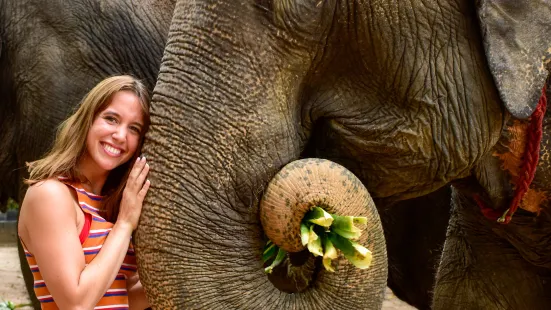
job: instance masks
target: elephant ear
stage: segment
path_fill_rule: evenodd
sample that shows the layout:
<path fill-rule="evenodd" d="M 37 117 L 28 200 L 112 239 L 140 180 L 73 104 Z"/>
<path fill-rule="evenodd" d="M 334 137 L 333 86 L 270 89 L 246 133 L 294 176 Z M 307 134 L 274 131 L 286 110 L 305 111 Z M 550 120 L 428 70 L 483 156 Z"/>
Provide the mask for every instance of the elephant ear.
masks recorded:
<path fill-rule="evenodd" d="M 547 74 L 545 67 L 549 60 L 551 48 L 551 1 L 547 0 L 540 1 L 526 0 L 479 0 L 478 5 L 478 11 L 484 46 L 490 69 L 505 107 L 514 117 L 524 119 L 530 117 L 537 105 Z"/>

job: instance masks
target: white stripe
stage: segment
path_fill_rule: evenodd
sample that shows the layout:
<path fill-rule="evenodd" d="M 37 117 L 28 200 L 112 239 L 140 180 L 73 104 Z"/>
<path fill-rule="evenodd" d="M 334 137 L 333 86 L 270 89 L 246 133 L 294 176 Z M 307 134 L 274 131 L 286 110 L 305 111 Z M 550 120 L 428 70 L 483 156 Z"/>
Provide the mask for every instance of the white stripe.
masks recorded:
<path fill-rule="evenodd" d="M 36 280 L 35 279 L 34 284 L 43 284 L 44 282 L 44 280 Z"/>
<path fill-rule="evenodd" d="M 91 209 L 97 212 L 100 210 L 96 208 L 91 206 L 88 204 L 84 202 L 80 202 L 81 207 L 82 205 L 86 206 L 86 207 Z"/>
<path fill-rule="evenodd" d="M 98 246 L 83 248 L 83 250 L 92 250 L 101 249 L 102 247 L 102 245 L 98 245 Z"/>
<path fill-rule="evenodd" d="M 90 230 L 90 233 L 99 233 L 108 232 L 112 230 L 112 228 L 107 228 L 109 229 L 104 229 Z"/>
<path fill-rule="evenodd" d="M 114 307 L 128 307 L 128 304 L 116 304 L 118 305 L 114 305 L 100 306 L 93 308 L 95 309 L 102 309 Z"/>
<path fill-rule="evenodd" d="M 38 268 L 38 265 L 29 265 L 30 268 Z"/>
<path fill-rule="evenodd" d="M 106 220 L 104 218 L 98 215 L 92 213 L 92 216 L 96 218 L 101 218 L 99 219 Z"/>
<path fill-rule="evenodd" d="M 124 289 L 110 289 L 106 291 L 106 293 L 110 293 L 121 292 L 125 292 L 128 290 L 126 289 L 122 288 Z"/>
<path fill-rule="evenodd" d="M 87 196 L 91 196 L 95 198 L 102 198 L 102 196 L 98 195 L 97 195 L 93 193 L 88 192 L 82 188 L 80 188 L 75 186 L 75 189 L 77 189 L 87 194 L 89 195 Z"/>
<path fill-rule="evenodd" d="M 137 267 L 137 265 L 133 264 L 122 263 L 122 266 L 135 267 Z"/>
<path fill-rule="evenodd" d="M 37 296 L 37 299 L 41 300 L 39 299 L 45 299 L 50 298 L 53 296 L 51 295 L 45 295 L 41 296 Z"/>

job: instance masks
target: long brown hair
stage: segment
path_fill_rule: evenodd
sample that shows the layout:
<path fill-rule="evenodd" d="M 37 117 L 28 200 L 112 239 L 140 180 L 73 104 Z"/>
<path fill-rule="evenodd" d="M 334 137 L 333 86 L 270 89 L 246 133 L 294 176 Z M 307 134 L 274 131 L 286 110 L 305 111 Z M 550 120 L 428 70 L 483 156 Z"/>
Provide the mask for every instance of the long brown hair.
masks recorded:
<path fill-rule="evenodd" d="M 105 196 L 102 202 L 102 208 L 106 214 L 106 219 L 112 222 L 116 221 L 122 196 L 132 165 L 141 152 L 144 136 L 150 125 L 149 104 L 149 93 L 144 84 L 132 76 L 123 75 L 110 77 L 97 84 L 81 101 L 75 113 L 62 123 L 58 129 L 55 141 L 51 150 L 41 159 L 28 164 L 30 176 L 24 183 L 31 185 L 50 178 L 65 177 L 71 181 L 82 182 L 87 180 L 78 170 L 77 164 L 85 152 L 87 134 L 96 116 L 108 107 L 114 94 L 120 91 L 131 91 L 137 96 L 143 110 L 144 118 L 144 125 L 137 150 L 130 160 L 111 171 L 100 193 Z"/>

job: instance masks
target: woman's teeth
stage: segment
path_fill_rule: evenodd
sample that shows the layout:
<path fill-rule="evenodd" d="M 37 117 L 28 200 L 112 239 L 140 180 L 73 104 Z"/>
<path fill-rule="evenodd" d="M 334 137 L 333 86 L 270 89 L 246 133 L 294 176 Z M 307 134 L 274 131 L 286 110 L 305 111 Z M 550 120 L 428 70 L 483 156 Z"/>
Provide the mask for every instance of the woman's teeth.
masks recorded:
<path fill-rule="evenodd" d="M 104 149 L 111 153 L 116 155 L 120 154 L 121 150 L 117 149 L 106 144 L 103 144 Z"/>

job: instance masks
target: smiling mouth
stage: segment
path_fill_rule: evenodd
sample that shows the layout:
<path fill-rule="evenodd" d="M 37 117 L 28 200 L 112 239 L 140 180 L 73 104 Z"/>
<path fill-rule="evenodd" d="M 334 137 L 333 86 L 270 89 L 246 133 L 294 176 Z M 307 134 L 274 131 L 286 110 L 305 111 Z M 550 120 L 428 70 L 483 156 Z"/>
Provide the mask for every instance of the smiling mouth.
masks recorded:
<path fill-rule="evenodd" d="M 117 148 L 111 146 L 105 143 L 101 143 L 101 144 L 103 148 L 109 155 L 117 157 L 120 156 L 121 152 L 121 150 Z"/>

